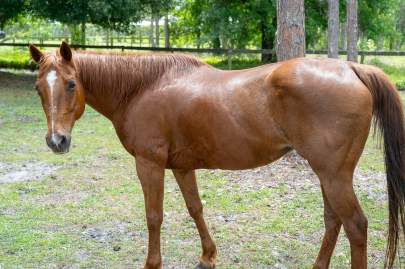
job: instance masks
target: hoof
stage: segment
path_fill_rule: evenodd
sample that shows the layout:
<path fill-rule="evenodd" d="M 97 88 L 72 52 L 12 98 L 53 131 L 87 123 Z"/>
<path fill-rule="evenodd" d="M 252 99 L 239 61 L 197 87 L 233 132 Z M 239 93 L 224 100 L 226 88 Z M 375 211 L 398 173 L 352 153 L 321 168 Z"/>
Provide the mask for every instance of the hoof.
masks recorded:
<path fill-rule="evenodd" d="M 211 267 L 200 262 L 195 268 L 196 269 L 214 269 L 215 267 L 216 266 L 212 267 Z"/>

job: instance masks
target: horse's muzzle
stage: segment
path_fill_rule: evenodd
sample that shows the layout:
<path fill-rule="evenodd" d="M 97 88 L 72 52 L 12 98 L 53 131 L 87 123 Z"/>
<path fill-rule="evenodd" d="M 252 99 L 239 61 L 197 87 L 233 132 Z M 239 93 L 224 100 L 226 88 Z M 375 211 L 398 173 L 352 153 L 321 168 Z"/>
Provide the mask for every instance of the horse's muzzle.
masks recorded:
<path fill-rule="evenodd" d="M 52 133 L 51 135 L 47 135 L 46 138 L 46 142 L 48 146 L 54 153 L 61 154 L 69 152 L 70 143 L 71 141 L 71 137 L 70 135 L 64 134 Z"/>

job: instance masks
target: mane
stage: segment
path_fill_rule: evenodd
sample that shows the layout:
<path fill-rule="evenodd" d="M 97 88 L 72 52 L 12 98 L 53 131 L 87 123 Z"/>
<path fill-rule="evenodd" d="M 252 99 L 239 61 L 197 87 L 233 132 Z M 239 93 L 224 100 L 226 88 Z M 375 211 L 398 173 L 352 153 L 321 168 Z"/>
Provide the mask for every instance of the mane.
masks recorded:
<path fill-rule="evenodd" d="M 74 55 L 76 65 L 80 73 L 80 78 L 83 85 L 87 91 L 92 92 L 96 91 L 105 94 L 118 98 L 120 102 L 125 102 L 131 96 L 140 92 L 151 88 L 158 83 L 163 76 L 171 76 L 180 75 L 180 73 L 190 72 L 194 69 L 205 64 L 194 57 L 181 54 L 104 54 L 92 52 L 79 52 Z"/>

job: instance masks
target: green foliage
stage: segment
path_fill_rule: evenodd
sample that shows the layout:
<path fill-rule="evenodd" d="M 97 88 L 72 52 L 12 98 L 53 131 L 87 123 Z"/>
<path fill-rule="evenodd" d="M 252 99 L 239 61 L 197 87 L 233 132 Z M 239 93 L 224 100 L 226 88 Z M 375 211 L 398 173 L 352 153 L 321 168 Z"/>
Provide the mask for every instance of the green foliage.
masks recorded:
<path fill-rule="evenodd" d="M 327 20 L 328 8 L 327 1 L 317 0 L 305 0 L 305 25 L 306 43 L 307 47 L 318 48 L 324 48 L 326 43 L 326 38 L 325 33 L 327 30 Z"/>
<path fill-rule="evenodd" d="M 272 44 L 264 47 L 263 43 L 270 39 L 270 43 L 273 43 L 276 27 L 274 19 L 276 15 L 275 1 L 255 0 L 247 0 L 242 2 L 232 1 L 208 0 L 188 0 L 183 2 L 178 10 L 174 14 L 177 19 L 173 25 L 174 33 L 176 38 L 182 38 L 186 36 L 185 40 L 195 41 L 197 47 L 204 46 L 219 48 L 241 48 L 250 47 L 260 43 L 262 48 L 272 48 Z M 263 40 L 263 34 L 269 36 Z"/>
<path fill-rule="evenodd" d="M 22 69 L 35 69 L 36 67 L 35 63 L 31 62 L 28 54 L 26 50 L 20 50 L 6 49 L 2 48 L 0 52 L 0 68 Z"/>
<path fill-rule="evenodd" d="M 359 0 L 359 24 L 360 30 L 365 39 L 369 39 L 373 40 L 377 42 L 379 38 L 383 37 L 390 38 L 397 38 L 397 33 L 395 27 L 397 16 L 394 14 L 399 6 L 399 0 Z"/>
<path fill-rule="evenodd" d="M 89 20 L 93 23 L 101 26 L 105 28 L 124 31 L 128 30 L 131 23 L 140 21 L 143 11 L 143 7 L 140 0 L 112 0 L 108 1 L 102 0 L 91 0 L 87 1 L 89 6 Z"/>
<path fill-rule="evenodd" d="M 402 80 L 396 83 L 396 86 L 399 91 L 405 91 L 405 79 L 403 80 Z"/>
<path fill-rule="evenodd" d="M 66 24 L 75 25 L 90 22 L 101 26 L 105 28 L 126 31 L 131 23 L 137 22 L 141 19 L 141 15 L 144 10 L 141 0 L 111 0 L 107 1 L 103 0 L 75 0 L 59 1 L 37 0 L 31 0 L 31 8 L 32 12 L 44 18 L 61 22 Z"/>
<path fill-rule="evenodd" d="M 76 24 L 85 23 L 89 21 L 90 8 L 88 1 L 84 0 L 63 0 L 59 1 L 37 0 L 31 0 L 30 4 L 31 10 L 33 13 L 44 18 L 57 21 L 68 24 Z"/>
<path fill-rule="evenodd" d="M 25 1 L 23 0 L 2 0 L 0 4 L 0 29 L 3 29 L 6 22 L 9 20 L 14 18 L 24 10 L 25 6 Z"/>

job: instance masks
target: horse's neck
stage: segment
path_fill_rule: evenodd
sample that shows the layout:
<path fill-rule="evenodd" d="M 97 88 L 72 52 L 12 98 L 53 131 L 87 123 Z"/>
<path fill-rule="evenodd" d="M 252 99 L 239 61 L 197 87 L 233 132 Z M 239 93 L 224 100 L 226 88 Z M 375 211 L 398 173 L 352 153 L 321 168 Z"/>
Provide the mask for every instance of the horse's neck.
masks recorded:
<path fill-rule="evenodd" d="M 124 110 L 131 100 L 136 96 L 141 96 L 143 92 L 152 88 L 160 82 L 163 77 L 176 77 L 181 74 L 188 73 L 195 68 L 204 65 L 204 64 L 195 58 L 183 55 L 170 54 L 166 55 L 124 56 L 115 55 L 77 54 L 77 64 L 80 74 L 81 82 L 85 91 L 86 98 L 86 102 L 99 112 L 108 118 L 111 119 Z"/>
<path fill-rule="evenodd" d="M 85 94 L 86 103 L 92 107 L 97 111 L 109 119 L 113 121 L 114 117 L 119 116 L 120 111 L 124 110 L 131 89 L 135 90 L 140 82 L 130 74 L 130 73 L 117 63 L 113 63 L 109 67 L 105 62 L 108 56 L 98 55 L 79 55 L 80 59 L 77 62 L 79 73 Z M 126 66 L 127 69 L 131 67 Z"/>

